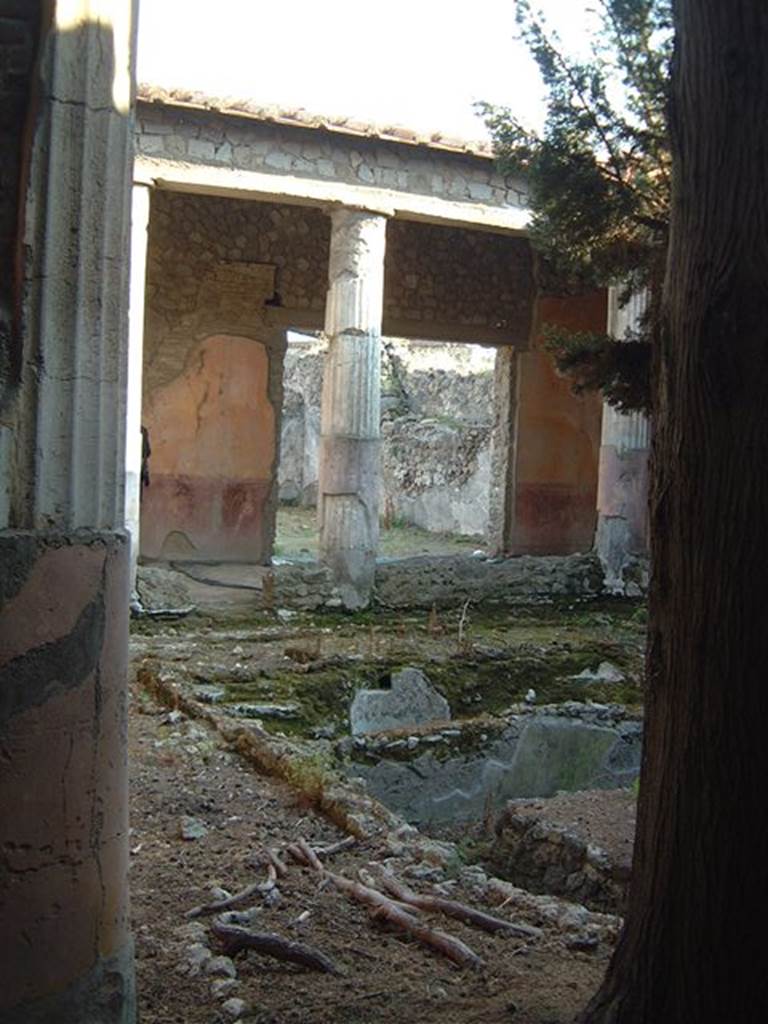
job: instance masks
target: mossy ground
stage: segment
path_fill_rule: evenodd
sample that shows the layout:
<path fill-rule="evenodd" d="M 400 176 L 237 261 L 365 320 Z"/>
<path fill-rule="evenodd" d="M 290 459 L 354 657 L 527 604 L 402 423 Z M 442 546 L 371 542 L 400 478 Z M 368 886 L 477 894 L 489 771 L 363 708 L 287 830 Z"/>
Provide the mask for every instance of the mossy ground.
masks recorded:
<path fill-rule="evenodd" d="M 376 609 L 355 615 L 333 614 L 298 615 L 286 626 L 263 614 L 249 623 L 238 622 L 236 631 L 191 618 L 172 624 L 142 622 L 134 631 L 143 648 L 166 661 L 168 644 L 178 653 L 169 654 L 189 684 L 214 683 L 226 689 L 226 703 L 294 703 L 301 709 L 295 718 L 263 721 L 270 731 L 311 737 L 318 728 L 334 725 L 338 736 L 346 730 L 349 705 L 357 688 L 386 686 L 391 672 L 407 664 L 420 668 L 448 700 L 455 719 L 497 715 L 535 690 L 537 705 L 574 700 L 624 704 L 636 709 L 641 706 L 645 623 L 644 605 L 628 601 L 604 601 L 590 604 L 502 608 L 469 608 L 462 619 L 462 607 L 436 613 L 394 613 Z M 570 677 L 608 660 L 625 674 L 622 682 L 584 682 Z M 178 654 L 191 644 L 195 656 Z"/>

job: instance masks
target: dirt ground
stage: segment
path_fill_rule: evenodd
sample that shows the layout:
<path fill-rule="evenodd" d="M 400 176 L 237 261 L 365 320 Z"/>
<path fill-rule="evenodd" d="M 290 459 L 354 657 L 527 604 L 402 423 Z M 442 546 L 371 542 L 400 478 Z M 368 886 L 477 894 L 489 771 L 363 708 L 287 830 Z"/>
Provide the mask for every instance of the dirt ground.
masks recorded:
<path fill-rule="evenodd" d="M 337 829 L 301 803 L 287 786 L 256 774 L 202 725 L 158 707 L 144 695 L 133 691 L 130 712 L 130 750 L 132 785 L 131 881 L 140 1012 L 143 1024 L 217 1024 L 228 1019 L 225 1002 L 211 993 L 217 978 L 203 971 L 189 977 L 188 955 L 207 923 L 185 921 L 188 909 L 211 898 L 211 885 L 237 891 L 265 875 L 257 855 L 266 847 L 281 849 L 302 835 L 311 844 L 325 844 L 341 838 Z M 598 984 L 611 950 L 604 940 L 591 953 L 569 949 L 563 932 L 545 928 L 539 940 L 495 937 L 451 920 L 429 921 L 465 941 L 486 963 L 481 971 L 456 968 L 445 959 L 371 921 L 363 908 L 349 901 L 307 868 L 291 866 L 273 906 L 258 898 L 255 928 L 313 945 L 333 959 L 340 974 L 324 975 L 245 952 L 236 959 L 237 983 L 227 997 L 243 999 L 250 1011 L 244 1018 L 254 1024 L 406 1022 L 514 1022 L 518 1024 L 559 1024 L 570 1021 Z M 333 869 L 350 878 L 385 859 L 388 851 L 372 841 L 334 858 Z M 492 910 L 462 872 L 442 873 L 451 895 L 481 909 Z M 503 918 L 536 926 L 546 925 L 539 914 L 514 904 L 494 911 Z M 198 839 L 182 839 L 181 826 L 190 816 L 206 830 Z M 434 882 L 407 880 L 421 892 L 434 892 Z M 217 952 L 211 937 L 202 939 Z"/>
<path fill-rule="evenodd" d="M 454 859 L 411 858 L 386 832 L 332 858 L 331 869 L 356 881 L 362 869 L 377 877 L 383 867 L 422 894 L 446 895 L 514 923 L 540 928 L 537 938 L 491 935 L 451 919 L 424 913 L 424 922 L 462 940 L 485 962 L 481 970 L 464 969 L 383 925 L 311 870 L 290 862 L 285 850 L 300 837 L 320 847 L 342 838 L 338 828 L 315 812 L 308 799 L 283 782 L 257 773 L 204 721 L 161 706 L 134 681 L 130 701 L 130 764 L 132 784 L 131 883 L 140 1014 L 143 1024 L 221 1024 L 238 1016 L 251 1024 L 371 1024 L 375 1022 L 561 1024 L 571 1021 L 600 983 L 615 941 L 617 921 L 489 880 L 472 860 L 472 841 L 461 843 Z M 456 662 L 456 623 L 443 615 L 438 628 L 424 613 L 409 617 L 291 617 L 290 622 L 194 618 L 172 623 L 140 621 L 132 632 L 133 665 L 150 664 L 184 689 L 211 680 L 228 688 L 258 687 L 258 699 L 286 699 L 286 693 L 336 694 L 339 683 L 321 672 L 299 673 L 302 650 L 349 671 L 360 660 L 424 664 L 431 675 Z M 508 701 L 544 666 L 573 670 L 609 657 L 635 678 L 641 659 L 643 620 L 629 608 L 514 609 L 471 620 L 472 657 L 465 665 L 470 682 L 481 667 L 480 652 L 502 645 L 524 673 L 494 695 L 491 676 L 480 686 L 487 700 Z M 261 859 L 267 849 L 279 850 L 290 867 L 273 895 L 253 897 L 250 927 L 313 946 L 332 959 L 339 973 L 325 975 L 249 952 L 237 955 L 234 964 L 210 958 L 221 953 L 208 928 L 211 919 L 187 920 L 189 909 L 212 898 L 212 886 L 235 892 L 267 876 Z M 557 798 L 557 819 L 600 830 L 600 841 L 611 844 L 612 812 L 599 795 L 585 804 Z M 456 688 L 453 701 L 474 707 L 475 692 Z M 333 718 L 334 706 L 319 703 L 318 722 Z M 584 688 L 584 698 L 603 699 L 603 689 Z"/>

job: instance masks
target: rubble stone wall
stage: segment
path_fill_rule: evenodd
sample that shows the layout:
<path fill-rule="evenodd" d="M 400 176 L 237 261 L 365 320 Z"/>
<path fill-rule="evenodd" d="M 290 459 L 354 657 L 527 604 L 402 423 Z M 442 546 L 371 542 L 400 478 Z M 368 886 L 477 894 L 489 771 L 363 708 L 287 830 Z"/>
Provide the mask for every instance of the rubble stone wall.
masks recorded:
<path fill-rule="evenodd" d="M 560 895 L 598 911 L 621 914 L 625 912 L 631 869 L 628 861 L 615 862 L 599 847 L 565 826 L 517 813 L 517 809 L 522 802 L 512 800 L 496 823 L 496 837 L 489 860 L 495 870 L 527 891 Z"/>
<path fill-rule="evenodd" d="M 319 210 L 206 196 L 185 195 L 155 190 L 152 194 L 147 265 L 144 391 L 172 381 L 185 367 L 191 350 L 206 335 L 228 333 L 253 337 L 267 344 L 276 344 L 265 303 L 275 301 L 298 311 L 313 310 L 322 323 L 327 285 L 327 263 L 331 223 Z"/>
<path fill-rule="evenodd" d="M 493 233 L 403 220 L 390 220 L 387 230 L 383 327 L 386 334 L 438 340 L 462 339 L 462 328 L 472 333 L 467 340 L 503 341 L 527 344 L 530 331 L 533 289 L 531 250 L 527 240 Z"/>

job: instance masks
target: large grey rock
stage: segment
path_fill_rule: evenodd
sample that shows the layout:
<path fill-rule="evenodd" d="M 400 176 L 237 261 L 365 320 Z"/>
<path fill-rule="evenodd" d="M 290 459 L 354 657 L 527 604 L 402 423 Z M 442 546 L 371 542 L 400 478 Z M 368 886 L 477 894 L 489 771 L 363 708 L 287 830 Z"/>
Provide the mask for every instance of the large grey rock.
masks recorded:
<path fill-rule="evenodd" d="M 368 794 L 416 824 L 480 820 L 491 810 L 500 809 L 512 797 L 549 797 L 560 791 L 629 786 L 638 775 L 641 753 L 642 725 L 639 720 L 600 718 L 592 705 L 573 705 L 558 714 L 545 710 L 511 719 L 499 733 L 490 730 L 485 741 L 463 739 L 454 749 L 438 749 L 422 741 L 409 757 L 405 741 L 395 757 L 389 756 L 391 744 L 379 751 L 376 759 L 354 760 L 348 769 L 364 780 Z"/>
<path fill-rule="evenodd" d="M 350 706 L 350 725 L 353 736 L 449 720 L 450 708 L 447 701 L 431 684 L 424 674 L 415 668 L 408 667 L 391 675 L 391 689 L 359 690 Z"/>

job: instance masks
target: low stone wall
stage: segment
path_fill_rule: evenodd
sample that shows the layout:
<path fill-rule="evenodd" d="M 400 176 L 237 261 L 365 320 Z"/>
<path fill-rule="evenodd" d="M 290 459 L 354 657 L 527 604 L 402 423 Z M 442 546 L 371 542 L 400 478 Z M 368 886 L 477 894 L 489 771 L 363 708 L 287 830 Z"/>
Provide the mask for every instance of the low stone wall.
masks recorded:
<path fill-rule="evenodd" d="M 565 600 L 578 602 L 592 600 L 602 595 L 602 570 L 595 555 L 583 555 L 489 559 L 464 555 L 428 556 L 378 561 L 372 604 L 390 608 L 456 607 L 466 601 L 473 604 L 526 605 Z M 217 589 L 243 595 L 243 609 L 338 609 L 343 605 L 329 569 L 317 562 L 283 562 L 267 566 L 186 565 L 183 572 L 164 566 L 140 566 L 137 589 L 146 607 L 196 604 L 202 610 L 218 609 Z M 170 592 L 164 597 L 163 579 L 167 582 Z M 192 586 L 196 580 L 204 586 Z"/>
<path fill-rule="evenodd" d="M 559 599 L 590 600 L 602 594 L 602 570 L 596 556 L 589 554 L 565 556 L 525 556 L 502 559 L 491 559 L 462 556 L 421 556 L 405 559 L 379 561 L 376 572 L 374 598 L 377 604 L 392 608 L 444 606 L 453 606 L 464 601 L 506 604 L 528 604 Z"/>
<path fill-rule="evenodd" d="M 540 801 L 511 800 L 496 822 L 496 837 L 488 862 L 501 876 L 532 892 L 555 894 L 577 901 L 594 910 L 622 914 L 625 910 L 631 871 L 631 843 L 634 827 L 634 797 L 623 789 L 615 793 L 604 794 L 605 810 L 613 816 L 612 829 L 626 832 L 624 849 L 618 854 L 610 852 L 591 836 L 588 827 L 549 821 Z M 574 795 L 576 817 L 579 798 L 597 796 L 585 793 Z"/>
<path fill-rule="evenodd" d="M 342 742 L 350 752 L 346 773 L 363 780 L 370 794 L 414 824 L 481 820 L 485 814 L 503 807 L 510 798 L 552 796 L 557 792 L 629 785 L 639 772 L 642 732 L 642 722 L 619 707 L 571 703 L 521 711 L 504 719 L 452 724 L 421 735 L 416 729 L 410 735 L 370 737 L 359 736 Z"/>

